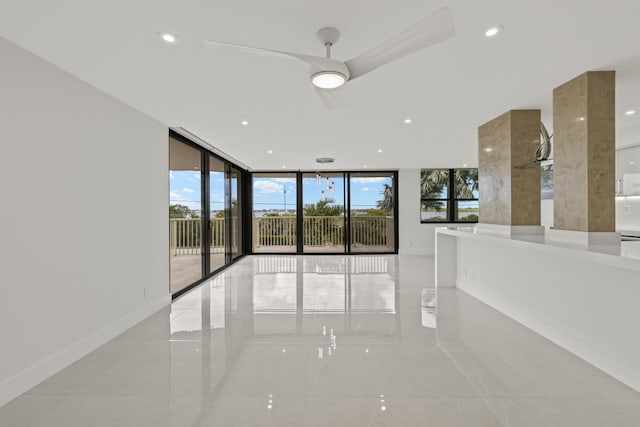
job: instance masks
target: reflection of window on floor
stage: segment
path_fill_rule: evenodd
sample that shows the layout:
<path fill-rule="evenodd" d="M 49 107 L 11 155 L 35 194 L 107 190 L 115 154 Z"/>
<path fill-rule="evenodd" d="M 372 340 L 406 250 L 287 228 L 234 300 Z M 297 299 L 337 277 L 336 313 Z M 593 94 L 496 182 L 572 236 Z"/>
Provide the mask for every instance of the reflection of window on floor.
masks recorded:
<path fill-rule="evenodd" d="M 297 291 L 298 275 L 296 258 L 272 258 L 266 257 L 257 259 L 257 272 L 253 281 L 254 313 L 290 313 L 301 310 L 307 313 L 323 313 L 342 312 L 349 310 L 368 312 L 395 312 L 395 298 L 394 263 L 385 257 L 366 257 L 350 259 L 325 257 L 317 258 L 305 258 L 302 263 L 303 267 L 302 278 L 302 307 L 297 306 Z"/>
<path fill-rule="evenodd" d="M 291 273 L 258 274 L 254 277 L 253 288 L 253 293 L 254 297 L 253 301 L 255 313 L 281 312 L 294 312 L 296 309 L 296 272 Z"/>
<path fill-rule="evenodd" d="M 199 288 L 184 296 L 180 300 L 173 303 L 172 308 L 170 328 L 171 328 L 172 339 L 189 339 L 194 331 L 199 333 L 204 330 L 211 330 L 225 328 L 225 279 L 224 275 L 219 275 L 209 280 Z M 209 303 L 208 307 L 203 305 L 207 302 Z"/>

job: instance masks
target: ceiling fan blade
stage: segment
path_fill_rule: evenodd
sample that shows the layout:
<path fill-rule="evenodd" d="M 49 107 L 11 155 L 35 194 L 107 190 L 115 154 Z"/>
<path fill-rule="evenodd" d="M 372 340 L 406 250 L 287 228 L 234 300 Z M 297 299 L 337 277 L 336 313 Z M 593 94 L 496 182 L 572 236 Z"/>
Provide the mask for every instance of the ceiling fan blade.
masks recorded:
<path fill-rule="evenodd" d="M 208 46 L 213 46 L 228 47 L 246 50 L 247 52 L 275 56 L 283 56 L 295 58 L 313 66 L 321 68 L 329 68 L 336 61 L 327 58 L 288 52 L 262 48 L 232 43 L 210 40 L 205 40 L 204 44 Z"/>
<path fill-rule="evenodd" d="M 384 42 L 375 48 L 353 59 L 346 61 L 346 65 L 349 69 L 351 79 L 361 76 L 381 66 L 424 48 L 438 43 L 453 37 L 455 33 L 453 18 L 449 8 L 444 7 L 401 33 Z"/>
<path fill-rule="evenodd" d="M 349 105 L 344 98 L 342 88 L 330 89 L 323 89 L 315 87 L 314 88 L 316 92 L 326 109 L 333 110 L 346 107 Z"/>

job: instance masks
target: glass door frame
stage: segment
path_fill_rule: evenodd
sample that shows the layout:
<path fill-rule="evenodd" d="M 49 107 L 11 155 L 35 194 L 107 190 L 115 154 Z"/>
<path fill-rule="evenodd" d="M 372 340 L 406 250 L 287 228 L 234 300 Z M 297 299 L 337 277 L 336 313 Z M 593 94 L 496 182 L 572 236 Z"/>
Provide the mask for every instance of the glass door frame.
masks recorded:
<path fill-rule="evenodd" d="M 245 228 L 251 222 L 242 221 L 243 231 L 241 243 L 241 254 L 233 260 L 231 252 L 231 197 L 230 186 L 231 168 L 239 171 L 242 177 L 241 185 L 249 180 L 251 175 L 247 170 L 232 162 L 214 153 L 183 135 L 170 129 L 168 136 L 168 142 L 171 138 L 199 151 L 200 157 L 201 223 L 201 240 L 200 244 L 201 262 L 201 278 L 172 294 L 172 300 L 187 292 L 239 260 L 251 252 L 250 240 L 247 242 Z M 209 222 L 211 218 L 210 207 L 210 156 L 224 162 L 225 214 L 225 263 L 222 267 L 212 270 L 210 259 L 210 239 Z M 249 206 L 248 191 L 242 191 L 242 207 Z M 250 217 L 250 212 L 246 210 L 240 213 L 242 218 Z M 241 190 L 245 190 L 246 186 L 242 186 Z"/>
<path fill-rule="evenodd" d="M 349 236 L 348 199 L 348 173 L 343 171 L 317 171 L 313 172 L 301 171 L 298 175 L 298 189 L 297 200 L 300 200 L 298 212 L 297 234 L 302 237 L 297 239 L 298 246 L 297 254 L 316 255 L 334 255 L 338 254 L 343 255 L 349 253 Z M 343 207 L 344 211 L 343 216 L 343 252 L 314 252 L 304 251 L 304 204 L 302 199 L 304 195 L 304 179 L 307 174 L 333 175 L 337 178 L 340 174 L 343 181 Z"/>
<path fill-rule="evenodd" d="M 297 238 L 296 243 L 296 252 L 268 252 L 271 255 L 386 255 L 398 254 L 399 242 L 398 193 L 399 195 L 398 170 L 299 170 L 295 171 L 287 170 L 251 170 L 249 182 L 247 188 L 251 198 L 250 203 L 251 210 L 245 210 L 245 217 L 249 219 L 247 226 L 253 227 L 251 220 L 253 213 L 253 185 L 253 174 L 273 174 L 296 173 L 296 208 L 297 212 L 296 227 Z M 303 203 L 303 175 L 308 173 L 343 174 L 345 181 L 344 189 L 345 193 L 345 230 L 344 234 L 345 244 L 345 252 L 328 252 L 314 253 L 304 252 L 303 237 L 304 228 Z M 394 238 L 392 251 L 374 252 L 352 252 L 351 247 L 351 174 L 362 174 L 362 173 L 392 177 L 393 187 L 393 198 L 394 204 L 393 208 Z M 255 252 L 250 239 L 247 243 L 248 254 L 265 255 L 261 252 Z M 253 230 L 245 227 L 246 233 L 252 236 Z"/>

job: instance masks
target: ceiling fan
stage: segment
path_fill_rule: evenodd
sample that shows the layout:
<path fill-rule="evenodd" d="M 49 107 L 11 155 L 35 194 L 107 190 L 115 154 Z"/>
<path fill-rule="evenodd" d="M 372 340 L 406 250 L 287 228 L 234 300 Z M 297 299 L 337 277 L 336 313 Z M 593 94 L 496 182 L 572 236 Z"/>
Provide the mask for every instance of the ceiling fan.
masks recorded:
<path fill-rule="evenodd" d="M 340 34 L 338 30 L 332 27 L 326 27 L 319 30 L 317 36 L 326 48 L 326 57 L 314 56 L 248 46 L 218 41 L 206 40 L 204 44 L 212 46 L 227 46 L 235 48 L 239 48 L 258 53 L 292 57 L 302 61 L 310 65 L 309 75 L 313 86 L 326 107 L 330 109 L 344 106 L 345 102 L 340 93 L 339 88 L 348 82 L 393 61 L 424 48 L 454 37 L 455 29 L 451 12 L 448 8 L 444 7 L 436 12 L 376 47 L 356 57 L 346 61 L 341 61 L 331 57 L 331 48 L 338 41 Z"/>

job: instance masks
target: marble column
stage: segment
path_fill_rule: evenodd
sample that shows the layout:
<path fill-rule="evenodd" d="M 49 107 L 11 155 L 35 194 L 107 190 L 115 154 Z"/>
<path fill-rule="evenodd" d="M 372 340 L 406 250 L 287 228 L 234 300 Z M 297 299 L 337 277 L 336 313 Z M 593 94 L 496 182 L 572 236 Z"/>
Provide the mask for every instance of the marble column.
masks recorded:
<path fill-rule="evenodd" d="M 511 110 L 479 127 L 478 132 L 479 186 L 479 206 L 480 210 L 479 227 L 509 234 L 541 234 L 543 229 L 540 225 L 540 193 L 541 187 L 540 166 L 529 164 L 535 160 L 535 153 L 540 141 L 540 126 L 541 114 L 540 110 Z"/>
<path fill-rule="evenodd" d="M 568 231 L 586 233 L 606 233 L 613 234 L 615 230 L 615 71 L 589 71 L 554 89 L 553 93 L 554 119 L 554 229 L 555 237 L 561 236 L 561 231 Z M 594 236 L 574 234 L 583 243 L 591 243 Z M 609 236 L 614 241 L 617 236 Z M 606 238 L 606 234 L 599 235 Z"/>

